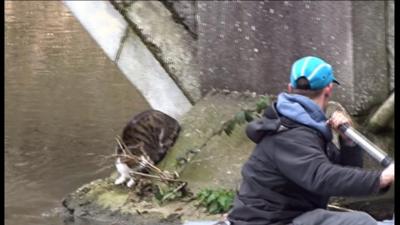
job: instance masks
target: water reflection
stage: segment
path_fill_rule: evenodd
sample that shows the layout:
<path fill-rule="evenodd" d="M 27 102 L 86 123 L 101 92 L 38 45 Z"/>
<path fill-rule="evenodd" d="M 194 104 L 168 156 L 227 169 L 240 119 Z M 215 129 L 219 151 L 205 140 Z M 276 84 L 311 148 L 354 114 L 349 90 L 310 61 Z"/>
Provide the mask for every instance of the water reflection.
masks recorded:
<path fill-rule="evenodd" d="M 56 213 L 63 197 L 83 184 L 94 179 L 108 175 L 113 168 L 101 169 L 111 164 L 103 164 L 100 155 L 111 154 L 114 135 L 119 134 L 126 121 L 134 114 L 150 107 L 145 100 L 101 50 L 63 4 L 57 1 L 5 1 L 5 8 L 5 217 L 5 224 L 13 225 L 32 224 L 62 224 L 61 220 L 52 216 Z"/>

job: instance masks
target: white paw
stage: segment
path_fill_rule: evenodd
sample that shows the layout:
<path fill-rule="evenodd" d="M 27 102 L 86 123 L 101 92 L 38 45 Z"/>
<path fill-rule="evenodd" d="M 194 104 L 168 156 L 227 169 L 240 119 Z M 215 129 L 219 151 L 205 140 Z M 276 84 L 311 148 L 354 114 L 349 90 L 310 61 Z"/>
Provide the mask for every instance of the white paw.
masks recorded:
<path fill-rule="evenodd" d="M 135 183 L 135 182 L 132 178 L 128 181 L 127 186 L 128 188 L 129 186 L 129 188 L 133 186 Z"/>
<path fill-rule="evenodd" d="M 119 178 L 115 180 L 115 184 L 117 185 L 121 184 L 125 182 L 126 178 L 125 176 L 120 176 Z"/>

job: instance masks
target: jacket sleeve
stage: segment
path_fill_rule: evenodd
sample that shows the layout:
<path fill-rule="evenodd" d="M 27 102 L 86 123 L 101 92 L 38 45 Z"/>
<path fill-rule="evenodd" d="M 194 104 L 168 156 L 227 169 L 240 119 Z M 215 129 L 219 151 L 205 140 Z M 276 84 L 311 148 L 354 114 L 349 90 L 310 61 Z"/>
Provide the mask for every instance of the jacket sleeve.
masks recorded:
<path fill-rule="evenodd" d="M 363 196 L 379 192 L 379 185 L 380 171 L 368 171 L 353 167 L 347 167 L 331 163 L 325 154 L 319 142 L 317 135 L 306 129 L 309 128 L 297 128 L 298 132 L 286 132 L 276 139 L 279 143 L 280 148 L 275 148 L 273 155 L 278 170 L 291 181 L 311 192 L 322 195 L 329 196 Z"/>
<path fill-rule="evenodd" d="M 359 145 L 356 144 L 353 146 L 346 145 L 344 140 L 339 135 L 339 141 L 341 149 L 340 152 L 340 164 L 346 166 L 351 166 L 363 168 L 363 151 Z"/>

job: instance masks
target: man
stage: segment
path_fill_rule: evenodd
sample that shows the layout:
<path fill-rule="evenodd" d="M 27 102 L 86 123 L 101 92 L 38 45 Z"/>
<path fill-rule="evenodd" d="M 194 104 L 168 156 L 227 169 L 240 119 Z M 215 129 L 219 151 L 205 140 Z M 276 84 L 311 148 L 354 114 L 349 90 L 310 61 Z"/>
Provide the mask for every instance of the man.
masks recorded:
<path fill-rule="evenodd" d="M 320 58 L 309 56 L 297 60 L 292 67 L 288 92 L 279 94 L 276 102 L 265 110 L 263 118 L 249 124 L 246 131 L 249 138 L 257 144 L 254 150 L 242 169 L 242 183 L 235 199 L 233 208 L 228 215 L 228 219 L 232 225 L 257 225 L 280 224 L 307 225 L 333 225 L 337 224 L 348 225 L 374 225 L 378 224 L 371 216 L 363 212 L 335 212 L 326 210 L 329 196 L 363 196 L 386 191 L 394 180 L 394 169 L 393 165 L 383 171 L 374 171 L 362 170 L 362 150 L 353 142 L 340 134 L 339 140 L 341 149 L 337 149 L 332 140 L 331 127 L 337 131 L 340 124 L 347 123 L 351 124 L 351 120 L 341 113 L 334 113 L 328 121 L 324 113 L 333 91 L 333 83 L 338 83 L 333 74 L 331 66 Z"/>

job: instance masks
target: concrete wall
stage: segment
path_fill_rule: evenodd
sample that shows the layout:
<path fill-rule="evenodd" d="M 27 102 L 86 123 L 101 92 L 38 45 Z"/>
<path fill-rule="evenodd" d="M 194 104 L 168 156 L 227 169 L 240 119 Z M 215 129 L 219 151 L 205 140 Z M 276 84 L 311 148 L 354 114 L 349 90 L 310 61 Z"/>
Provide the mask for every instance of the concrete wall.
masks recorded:
<path fill-rule="evenodd" d="M 198 5 L 198 56 L 202 87 L 205 92 L 212 87 L 232 89 L 242 91 L 247 89 L 261 93 L 276 94 L 285 89 L 288 83 L 291 63 L 300 57 L 307 55 L 317 55 L 327 60 L 333 66 L 335 75 L 342 84 L 337 89 L 335 99 L 346 105 L 353 114 L 358 114 L 385 100 L 389 93 L 389 83 L 388 66 L 386 54 L 386 33 L 385 2 L 381 1 L 314 1 L 273 1 L 269 2 L 259 1 L 226 2 L 206 1 L 200 1 Z"/>
<path fill-rule="evenodd" d="M 394 34 L 395 36 L 394 29 L 394 1 L 387 1 L 386 4 L 386 19 L 387 49 L 387 53 L 389 66 L 390 84 L 390 90 L 394 90 Z"/>
<path fill-rule="evenodd" d="M 185 28 L 189 31 L 194 38 L 197 38 L 197 18 L 196 20 L 197 14 L 197 5 L 196 1 L 192 0 L 193 1 L 184 1 L 168 0 L 164 0 L 166 1 L 162 1 L 162 2 L 171 12 L 175 21 L 178 23 L 183 24 Z"/>
<path fill-rule="evenodd" d="M 352 4 L 352 18 L 351 22 L 352 26 L 353 50 L 353 65 L 354 70 L 352 75 L 354 88 L 353 95 L 353 102 L 350 102 L 355 112 L 360 112 L 374 105 L 379 105 L 384 102 L 389 95 L 390 87 L 390 75 L 388 70 L 386 32 L 386 7 L 384 1 L 354 1 Z"/>
<path fill-rule="evenodd" d="M 212 88 L 242 91 L 248 90 L 263 94 L 276 94 L 285 89 L 288 82 L 291 63 L 304 55 L 315 55 L 323 58 L 332 64 L 336 76 L 342 85 L 338 86 L 333 99 L 342 103 L 354 115 L 365 114 L 385 100 L 394 88 L 394 1 L 168 1 L 159 1 L 109 0 L 134 33 L 149 51 L 154 58 L 191 103 L 195 103 Z"/>

